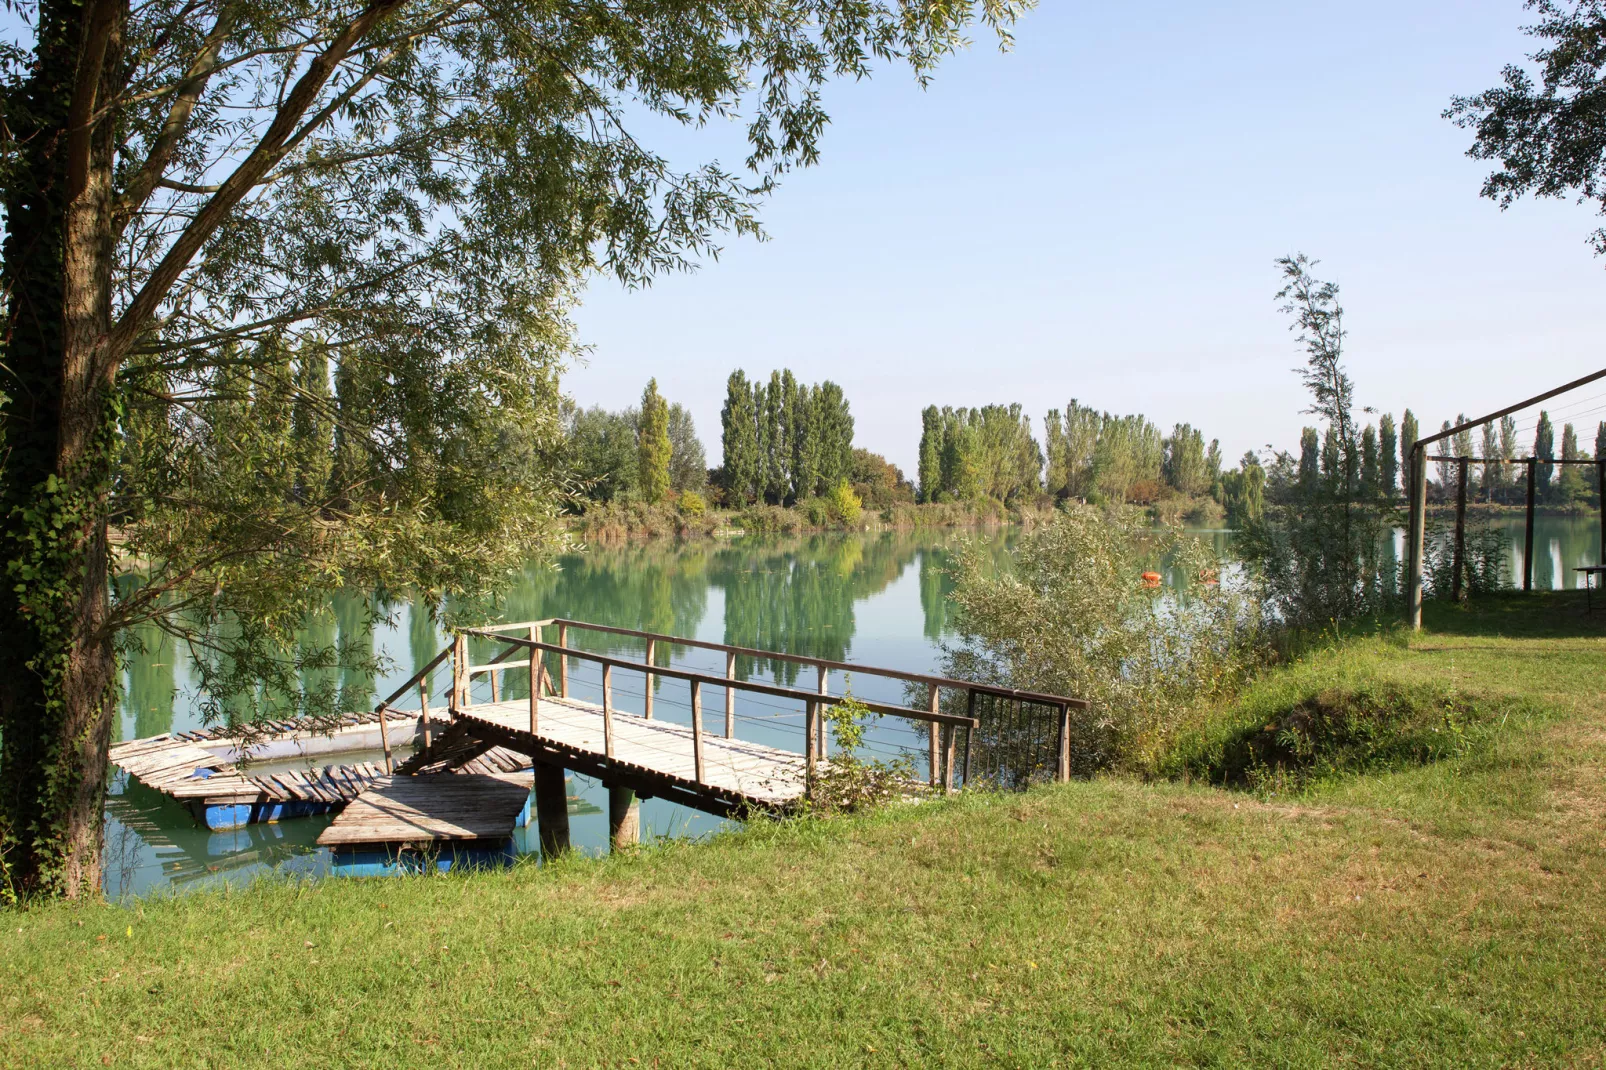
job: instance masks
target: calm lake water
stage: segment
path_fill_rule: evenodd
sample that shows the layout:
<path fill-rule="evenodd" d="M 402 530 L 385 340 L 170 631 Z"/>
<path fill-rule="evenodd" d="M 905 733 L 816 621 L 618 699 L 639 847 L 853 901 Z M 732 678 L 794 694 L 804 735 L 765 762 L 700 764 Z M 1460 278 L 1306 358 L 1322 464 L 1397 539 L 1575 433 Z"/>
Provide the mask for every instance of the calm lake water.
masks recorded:
<path fill-rule="evenodd" d="M 943 639 L 951 634 L 944 563 L 957 532 L 919 532 L 600 547 L 562 560 L 555 569 L 531 568 L 507 594 L 507 619 L 524 620 L 560 616 L 700 639 L 918 672 L 937 669 Z M 242 882 L 269 872 L 315 876 L 327 870 L 328 854 L 313 843 L 329 818 L 308 818 L 220 833 L 198 827 L 187 811 L 118 772 L 107 805 L 107 895 L 121 897 Z M 385 674 L 341 673 L 339 685 L 355 707 L 371 707 L 436 654 L 446 642 L 421 606 L 391 605 L 389 623 L 370 631 L 360 599 L 336 599 L 310 629 L 320 643 L 337 639 L 369 644 L 389 662 Z M 125 666 L 119 740 L 202 727 L 193 674 L 184 652 L 146 635 L 147 650 Z M 1572 566 L 1596 563 L 1599 545 L 1598 519 L 1541 517 L 1536 533 L 1536 587 L 1576 586 Z M 600 854 L 607 841 L 606 789 L 584 778 L 570 777 L 571 837 L 577 849 Z M 801 749 L 797 712 L 738 697 L 740 737 Z M 656 798 L 642 804 L 643 837 L 705 835 L 724 822 Z M 905 722 L 886 720 L 873 729 L 868 742 L 877 757 L 908 752 L 923 763 L 924 732 Z M 739 665 L 743 677 L 812 687 L 813 673 L 787 664 Z M 1494 521 L 1509 545 L 1512 577 L 1521 577 L 1522 520 L 1518 517 Z M 866 699 L 902 703 L 901 687 L 891 682 L 860 678 L 853 690 Z M 680 649 L 673 664 L 723 674 L 722 653 Z M 667 685 L 655 695 L 658 717 L 683 717 L 687 698 Z M 614 684 L 620 709 L 640 710 L 640 676 Z M 1016 532 L 970 533 L 1004 560 Z M 576 696 L 595 699 L 594 666 L 573 676 Z M 641 657 L 641 645 L 622 641 L 586 647 Z M 517 831 L 520 850 L 534 849 L 533 829 Z M 1227 532 L 1197 531 L 1225 550 Z M 721 698 L 714 696 L 709 720 L 718 722 Z M 348 758 L 316 758 L 316 765 Z"/>

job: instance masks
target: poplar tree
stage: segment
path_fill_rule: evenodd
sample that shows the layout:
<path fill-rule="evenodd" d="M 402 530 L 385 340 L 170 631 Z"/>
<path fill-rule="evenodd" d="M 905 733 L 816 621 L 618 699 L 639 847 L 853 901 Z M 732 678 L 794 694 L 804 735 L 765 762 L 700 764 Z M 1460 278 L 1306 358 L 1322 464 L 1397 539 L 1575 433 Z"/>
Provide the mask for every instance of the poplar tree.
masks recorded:
<path fill-rule="evenodd" d="M 922 411 L 922 429 L 919 451 L 918 477 L 921 500 L 928 503 L 936 500 L 941 487 L 942 421 L 940 411 L 936 405 L 929 405 Z M 1050 414 L 1053 427 L 1058 428 L 1057 411 Z M 1058 488 L 1051 480 L 1050 491 Z"/>
<path fill-rule="evenodd" d="M 331 397 L 327 356 L 321 346 L 307 345 L 298 355 L 296 364 L 294 405 L 292 423 L 297 498 L 304 503 L 322 502 L 332 474 L 334 447 L 334 412 Z"/>
<path fill-rule="evenodd" d="M 1574 464 L 1560 466 L 1561 470 L 1556 481 L 1556 497 L 1561 504 L 1569 505 L 1585 494 L 1585 481 L 1581 466 Z M 1565 423 L 1563 429 L 1561 458 L 1569 460 L 1580 460 L 1577 434 L 1571 423 Z"/>
<path fill-rule="evenodd" d="M 801 500 L 820 493 L 821 436 L 821 421 L 817 400 L 818 388 L 801 383 L 797 388 L 794 436 L 793 490 L 795 498 Z"/>
<path fill-rule="evenodd" d="M 1321 443 L 1315 428 L 1305 427 L 1301 433 L 1301 450 L 1298 469 L 1298 485 L 1300 496 L 1307 500 L 1313 499 L 1317 494 L 1321 486 Z"/>
<path fill-rule="evenodd" d="M 1487 421 L 1481 428 L 1481 455 L 1486 459 L 1481 467 L 1482 482 L 1485 500 L 1492 503 L 1495 499 L 1497 491 L 1503 480 L 1502 466 L 1497 459 L 1500 455 L 1498 432 L 1493 421 Z"/>
<path fill-rule="evenodd" d="M 349 5 L 157 0 L 35 0 L 0 53 L 5 322 L 0 360 L 0 564 L 0 869 L 11 894 L 77 894 L 97 887 L 119 631 L 151 619 L 268 672 L 288 663 L 301 610 L 337 583 L 489 591 L 514 561 L 552 549 L 556 487 L 542 456 L 558 443 L 557 369 L 570 344 L 566 311 L 586 278 L 600 269 L 635 284 L 716 251 L 723 233 L 758 233 L 757 209 L 782 173 L 815 162 L 826 123 L 821 89 L 832 77 L 865 78 L 873 59 L 906 63 L 922 80 L 978 21 L 1006 30 L 1021 6 L 1000 0 L 921 4 L 890 0 L 709 0 L 694 7 L 664 3 L 553 5 L 493 0 L 365 0 Z M 225 355 L 261 368 L 279 339 L 322 336 L 341 370 L 364 364 L 361 423 L 342 427 L 343 457 L 366 451 L 365 482 L 349 486 L 337 524 L 322 507 L 251 493 L 264 468 L 221 464 L 202 481 L 203 451 L 170 449 L 155 487 L 183 486 L 167 496 L 116 471 L 129 398 L 160 404 L 171 427 L 195 423 L 196 399 L 213 395 Z M 735 114 L 752 145 L 744 175 L 711 164 L 680 171 L 632 127 L 659 115 L 692 128 Z M 122 533 L 129 554 L 156 566 L 133 596 L 111 589 L 110 516 L 142 518 Z M 279 472 L 292 468 L 290 443 L 278 442 Z"/>
<path fill-rule="evenodd" d="M 1363 429 L 1361 441 L 1360 492 L 1363 498 L 1368 499 L 1377 498 L 1380 494 L 1380 474 L 1378 437 L 1374 427 L 1370 423 Z"/>
<path fill-rule="evenodd" d="M 739 369 L 732 372 L 727 382 L 727 397 L 721 413 L 722 435 L 722 479 L 728 505 L 738 507 L 752 501 L 760 481 L 760 461 L 754 393 L 743 371 Z"/>
<path fill-rule="evenodd" d="M 1400 470 L 1402 481 L 1402 488 L 1409 498 L 1412 473 L 1412 458 L 1414 446 L 1419 437 L 1418 420 L 1408 407 L 1402 416 L 1399 445 L 1400 451 Z"/>
<path fill-rule="evenodd" d="M 1551 485 L 1555 465 L 1545 462 L 1554 460 L 1554 433 L 1553 426 L 1547 412 L 1541 411 L 1536 429 L 1535 441 L 1532 456 L 1539 459 L 1535 472 L 1536 496 L 1549 500 Z"/>
<path fill-rule="evenodd" d="M 1392 499 L 1398 491 L 1399 479 L 1398 441 L 1393 414 L 1385 413 L 1380 416 L 1378 428 L 1378 444 L 1380 459 L 1380 476 L 1379 491 L 1385 498 Z"/>
<path fill-rule="evenodd" d="M 669 431 L 669 412 L 667 403 L 658 391 L 656 379 L 651 378 L 643 393 L 637 426 L 638 490 L 643 501 L 653 505 L 663 500 L 670 487 L 670 465 L 672 452 Z"/>

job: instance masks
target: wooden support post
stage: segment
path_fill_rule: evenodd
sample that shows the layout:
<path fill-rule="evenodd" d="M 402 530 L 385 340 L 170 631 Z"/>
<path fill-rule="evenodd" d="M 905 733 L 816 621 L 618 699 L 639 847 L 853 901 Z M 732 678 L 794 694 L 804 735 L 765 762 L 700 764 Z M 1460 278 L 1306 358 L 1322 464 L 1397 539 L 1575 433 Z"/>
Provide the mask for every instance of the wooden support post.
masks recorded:
<path fill-rule="evenodd" d="M 928 725 L 928 746 L 929 784 L 933 787 L 940 785 L 941 750 L 940 733 L 941 726 L 934 721 Z M 940 697 L 938 684 L 930 684 L 928 688 L 928 711 L 934 714 L 940 711 Z"/>
<path fill-rule="evenodd" d="M 612 664 L 604 662 L 602 666 L 602 712 L 605 756 L 612 759 L 614 751 L 614 737 L 611 696 L 611 680 Z"/>
<path fill-rule="evenodd" d="M 971 765 L 972 745 L 975 729 L 973 725 L 966 727 L 966 737 L 963 764 L 963 786 L 967 791 L 971 784 Z M 967 703 L 967 715 L 974 721 L 975 717 L 976 697 L 976 692 L 971 690 Z M 951 768 L 953 760 L 952 744 L 950 744 L 950 784 L 952 780 Z M 957 734 L 958 725 L 951 730 Z"/>
<path fill-rule="evenodd" d="M 467 671 L 468 666 L 467 637 L 459 634 L 454 643 L 453 670 L 454 696 L 452 714 L 468 706 L 471 701 L 471 688 L 472 684 Z"/>
<path fill-rule="evenodd" d="M 1453 554 L 1452 601 L 1461 602 L 1464 592 L 1463 573 L 1465 569 L 1465 518 L 1468 475 L 1468 459 L 1460 458 L 1457 463 L 1458 473 L 1458 483 Z"/>
<path fill-rule="evenodd" d="M 382 704 L 379 709 L 379 723 L 382 746 L 385 758 L 385 767 L 387 775 L 394 773 L 394 765 L 388 731 L 388 719 L 389 707 Z"/>
<path fill-rule="evenodd" d="M 1597 459 L 1597 491 L 1600 508 L 1600 554 L 1597 560 L 1598 564 L 1606 565 L 1606 457 Z M 1584 580 L 1586 588 L 1590 581 L 1590 577 L 1586 573 Z"/>
<path fill-rule="evenodd" d="M 1408 474 L 1409 484 L 1408 571 L 1407 621 L 1412 630 L 1420 630 L 1422 612 L 1426 495 L 1425 448 L 1419 443 L 1413 443 Z"/>
<path fill-rule="evenodd" d="M 701 687 L 700 681 L 694 680 L 690 683 L 691 693 L 691 709 L 693 740 L 694 769 L 696 782 L 701 785 L 704 781 Z"/>
<path fill-rule="evenodd" d="M 429 704 L 429 680 L 427 677 L 419 682 L 420 716 L 423 739 L 425 750 L 430 746 L 432 738 Z"/>
<path fill-rule="evenodd" d="M 568 698 L 570 694 L 569 685 L 569 671 L 568 656 L 564 651 L 559 652 L 559 695 L 563 698 Z M 557 645 L 561 648 L 567 648 L 568 626 L 560 623 L 558 631 L 558 641 Z"/>
<path fill-rule="evenodd" d="M 1059 741 L 1058 781 L 1067 783 L 1071 778 L 1070 725 L 1070 706 L 1062 703 L 1059 707 Z M 967 740 L 967 760 L 969 751 Z"/>
<path fill-rule="evenodd" d="M 541 852 L 544 859 L 552 860 L 570 850 L 570 834 L 565 772 L 562 766 L 536 762 L 534 766 L 534 790 Z"/>
<path fill-rule="evenodd" d="M 491 701 L 495 703 L 500 701 L 499 686 L 499 672 L 494 669 L 488 673 Z"/>
<path fill-rule="evenodd" d="M 806 775 L 805 790 L 806 795 L 812 796 L 816 776 L 817 756 L 815 744 L 816 736 L 816 720 L 819 715 L 818 704 L 813 700 L 806 700 L 805 705 L 805 723 L 804 728 L 805 742 L 805 771 Z"/>
<path fill-rule="evenodd" d="M 539 694 L 541 681 L 542 659 L 541 652 L 533 645 L 529 651 L 530 694 L 529 699 L 529 730 L 532 736 L 537 734 L 539 725 Z M 533 624 L 529 629 L 529 638 L 532 643 L 540 643 L 541 629 Z"/>
<path fill-rule="evenodd" d="M 725 689 L 725 738 L 733 738 L 734 732 L 735 688 L 728 686 Z M 726 679 L 735 680 L 736 654 L 728 651 L 726 655 Z"/>
<path fill-rule="evenodd" d="M 1532 590 L 1533 572 L 1536 480 L 1537 458 L 1530 457 L 1527 462 L 1526 514 L 1524 550 L 1524 572 L 1523 589 L 1526 593 Z"/>
<path fill-rule="evenodd" d="M 617 851 L 638 846 L 640 839 L 640 804 L 633 790 L 611 784 L 608 789 L 609 797 L 610 850 Z"/>
<path fill-rule="evenodd" d="M 816 747 L 817 757 L 823 761 L 828 755 L 826 724 L 824 713 L 825 703 L 819 700 L 816 704 Z M 823 664 L 816 663 L 817 677 L 817 693 L 823 696 L 828 693 L 828 682 L 829 672 Z"/>
<path fill-rule="evenodd" d="M 645 675 L 644 702 L 644 718 L 648 720 L 653 718 L 654 696 L 654 683 L 655 675 L 648 671 Z M 646 645 L 646 663 L 650 665 L 655 664 L 656 639 L 648 639 Z"/>

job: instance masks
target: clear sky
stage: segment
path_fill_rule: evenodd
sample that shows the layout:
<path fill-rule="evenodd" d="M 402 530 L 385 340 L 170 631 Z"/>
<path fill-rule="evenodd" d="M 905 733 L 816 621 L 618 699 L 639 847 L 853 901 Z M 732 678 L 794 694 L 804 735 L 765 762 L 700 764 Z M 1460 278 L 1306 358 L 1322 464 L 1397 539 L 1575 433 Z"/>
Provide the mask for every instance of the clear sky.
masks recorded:
<path fill-rule="evenodd" d="M 771 241 L 730 240 L 720 260 L 634 293 L 598 279 L 576 315 L 590 359 L 566 376 L 566 388 L 581 404 L 634 404 L 649 376 L 693 413 L 712 465 L 719 463 L 719 411 L 727 375 L 737 365 L 756 375 L 787 365 L 806 380 L 835 379 L 848 392 L 861 444 L 914 473 L 922 406 L 1022 402 L 1040 436 L 1042 413 L 1072 397 L 1103 410 L 1141 411 L 1163 427 L 1190 421 L 1234 460 L 1250 447 L 1296 448 L 1306 402 L 1292 369 L 1303 360 L 1276 306 L 1276 256 L 1299 250 L 1323 261 L 1316 273 L 1340 282 L 1349 331 L 1348 360 L 1360 404 L 1394 412 L 1413 407 L 1425 428 L 1463 412 L 1474 416 L 1606 365 L 1606 265 L 1586 243 L 1597 222 L 1591 208 L 1564 202 L 1523 203 L 1504 213 L 1477 193 L 1487 167 L 1463 156 L 1471 136 L 1439 117 L 1452 95 L 1494 86 L 1501 67 L 1532 50 L 1520 0 L 1461 0 L 1100 4 L 1046 0 L 1018 26 L 1016 50 L 1003 55 L 985 38 L 946 64 L 923 93 L 897 68 L 828 93 L 832 120 L 819 166 L 789 178 L 763 211 Z M 738 136 L 720 129 L 674 140 L 733 166 L 743 157 Z"/>

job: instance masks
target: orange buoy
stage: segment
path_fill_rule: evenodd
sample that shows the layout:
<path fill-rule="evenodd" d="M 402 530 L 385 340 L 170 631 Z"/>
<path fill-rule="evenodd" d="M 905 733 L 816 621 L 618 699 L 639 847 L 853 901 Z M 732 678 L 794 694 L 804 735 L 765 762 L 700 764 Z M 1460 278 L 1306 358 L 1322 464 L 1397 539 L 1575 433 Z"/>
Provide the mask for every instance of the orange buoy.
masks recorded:
<path fill-rule="evenodd" d="M 1212 586 L 1219 584 L 1219 575 L 1217 570 L 1212 568 L 1205 568 L 1200 571 L 1200 579 L 1206 585 Z"/>
<path fill-rule="evenodd" d="M 1160 585 L 1162 577 L 1158 572 L 1150 571 L 1146 571 L 1141 574 L 1142 585 L 1147 588 L 1154 588 Z"/>

